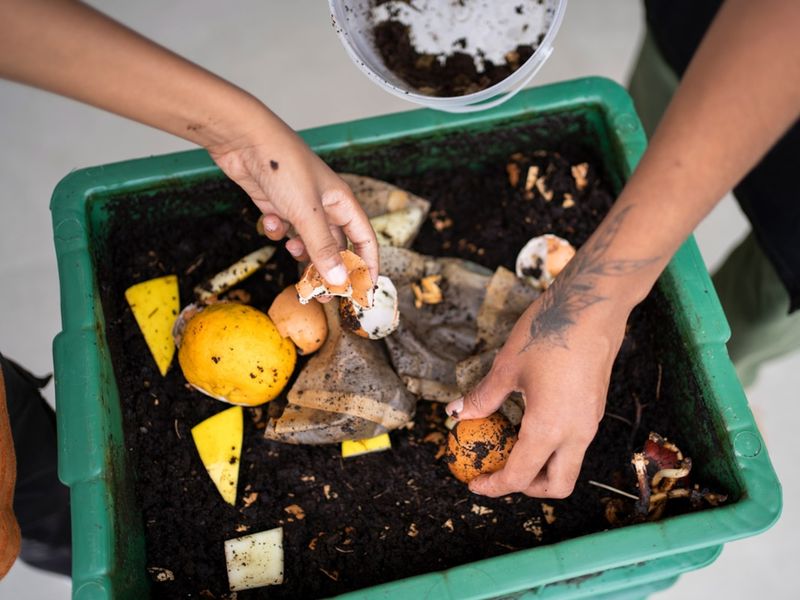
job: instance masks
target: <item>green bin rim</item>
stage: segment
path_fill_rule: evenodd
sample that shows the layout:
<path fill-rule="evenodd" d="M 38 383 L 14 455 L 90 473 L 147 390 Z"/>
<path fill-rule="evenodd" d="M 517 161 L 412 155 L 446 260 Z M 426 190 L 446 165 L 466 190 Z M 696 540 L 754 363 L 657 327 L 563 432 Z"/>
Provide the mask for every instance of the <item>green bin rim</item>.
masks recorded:
<path fill-rule="evenodd" d="M 693 236 L 687 238 L 660 278 L 675 290 L 670 296 L 679 314 L 690 315 L 689 305 L 705 317 L 693 324 L 698 355 L 697 375 L 713 381 L 710 401 L 720 408 L 721 418 L 743 486 L 743 496 L 736 503 L 655 522 L 604 531 L 549 545 L 525 550 L 345 594 L 346 598 L 432 597 L 479 598 L 511 594 L 555 582 L 718 545 L 765 531 L 778 519 L 782 505 L 780 485 L 725 347 L 730 331 Z M 54 190 L 51 207 L 55 245 L 60 281 L 63 329 L 54 342 L 57 407 L 65 393 L 87 399 L 100 398 L 99 366 L 107 349 L 89 246 L 88 203 L 94 194 L 126 191 L 191 178 L 221 175 L 219 170 L 204 150 L 193 150 L 77 170 L 65 176 Z M 460 115 L 421 109 L 303 130 L 300 135 L 319 154 L 355 145 L 385 143 L 441 131 L 457 131 L 463 126 L 571 111 L 584 105 L 602 111 L 613 140 L 622 151 L 626 178 L 633 171 L 647 143 L 629 95 L 619 84 L 605 78 L 589 77 L 525 90 L 503 105 L 487 112 Z M 111 466 L 102 460 L 78 459 L 70 449 L 75 431 L 94 423 L 105 430 L 109 428 L 98 402 L 87 401 L 69 412 L 86 420 L 80 427 L 59 417 L 59 475 L 88 511 L 73 503 L 73 544 L 88 543 L 91 547 L 109 548 L 108 540 L 90 540 L 93 535 L 111 535 L 101 524 L 115 520 L 109 503 Z M 111 589 L 113 559 L 110 554 L 76 559 L 73 565 L 73 597 L 105 598 L 101 591 Z"/>

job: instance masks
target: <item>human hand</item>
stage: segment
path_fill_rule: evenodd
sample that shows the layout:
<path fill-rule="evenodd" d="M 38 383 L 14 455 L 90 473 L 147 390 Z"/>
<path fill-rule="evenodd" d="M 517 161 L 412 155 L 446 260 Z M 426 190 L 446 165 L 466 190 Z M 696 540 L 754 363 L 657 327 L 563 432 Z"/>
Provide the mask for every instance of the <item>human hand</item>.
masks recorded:
<path fill-rule="evenodd" d="M 448 405 L 447 412 L 460 420 L 485 417 L 496 411 L 511 392 L 522 392 L 526 404 L 517 441 L 504 468 L 494 473 L 477 477 L 468 484 L 472 492 L 493 497 L 519 492 L 539 498 L 565 498 L 572 493 L 587 448 L 594 437 L 603 414 L 612 365 L 621 343 L 625 327 L 625 316 L 586 315 L 560 332 L 556 317 L 573 321 L 574 317 L 555 305 L 551 289 L 533 303 L 516 324 L 486 377 L 465 397 Z"/>
<path fill-rule="evenodd" d="M 548 289 L 532 303 L 515 325 L 506 343 L 496 357 L 491 370 L 472 392 L 448 405 L 445 411 L 460 419 L 485 417 L 497 410 L 509 393 L 519 390 L 525 398 L 525 407 L 518 439 L 504 468 L 492 474 L 479 476 L 469 483 L 472 492 L 495 497 L 518 491 L 536 497 L 563 498 L 572 494 L 585 452 L 594 437 L 603 414 L 612 365 L 621 345 L 629 312 L 645 297 L 666 259 L 658 256 L 642 257 L 628 243 L 630 233 L 621 231 L 633 208 L 632 203 L 622 207 L 618 203 Z"/>
<path fill-rule="evenodd" d="M 263 213 L 262 222 L 265 233 L 271 240 L 278 241 L 289 235 L 287 250 L 299 261 L 311 260 L 329 284 L 342 285 L 348 276 L 338 252 L 346 247 L 346 238 L 352 242 L 355 250 L 367 264 L 373 281 L 377 280 L 379 264 L 377 239 L 367 217 L 349 187 L 282 121 L 265 109 L 250 129 L 230 142 L 217 143 L 207 148 L 217 165 L 247 193 Z"/>

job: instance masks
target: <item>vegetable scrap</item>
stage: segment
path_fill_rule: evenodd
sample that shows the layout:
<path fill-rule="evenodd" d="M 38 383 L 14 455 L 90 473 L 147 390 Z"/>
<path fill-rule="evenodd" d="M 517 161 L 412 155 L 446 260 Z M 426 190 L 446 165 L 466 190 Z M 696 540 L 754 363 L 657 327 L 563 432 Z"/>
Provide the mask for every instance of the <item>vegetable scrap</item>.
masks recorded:
<path fill-rule="evenodd" d="M 613 492 L 629 500 L 624 500 L 618 497 L 604 499 L 606 519 L 615 527 L 643 521 L 656 521 L 662 518 L 670 500 L 679 499 L 688 499 L 696 510 L 705 504 L 717 506 L 727 501 L 727 496 L 710 490 L 690 481 L 690 477 L 692 462 L 690 457 L 684 455 L 676 445 L 657 433 L 651 432 L 641 452 L 634 452 L 631 462 L 636 476 L 638 495 L 631 494 L 608 485 L 589 482 L 593 485 Z"/>
<path fill-rule="evenodd" d="M 272 585 L 279 585 L 283 583 L 284 573 L 283 528 L 279 527 L 237 538 L 226 540 L 224 544 L 226 563 L 230 591 L 238 591 Z"/>
<path fill-rule="evenodd" d="M 479 516 L 485 516 L 493 513 L 494 511 L 487 507 L 476 504 L 473 504 L 471 508 L 471 512 Z"/>
<path fill-rule="evenodd" d="M 194 291 L 200 302 L 207 303 L 224 293 L 263 267 L 272 257 L 276 251 L 276 247 L 272 245 L 267 245 L 245 256 L 226 269 L 218 273 L 207 281 L 195 287 Z"/>
<path fill-rule="evenodd" d="M 291 515 L 298 520 L 304 519 L 306 515 L 303 509 L 297 504 L 292 504 L 284 508 L 285 512 Z"/>
<path fill-rule="evenodd" d="M 424 222 L 427 212 L 426 208 L 416 205 L 409 205 L 401 209 L 370 218 L 370 223 L 374 229 L 379 245 L 386 246 L 406 247 L 410 245 Z"/>
<path fill-rule="evenodd" d="M 586 188 L 588 184 L 587 178 L 589 167 L 588 163 L 580 163 L 582 164 L 575 165 L 571 167 L 571 171 L 572 175 L 575 180 L 576 188 L 580 191 Z"/>
<path fill-rule="evenodd" d="M 412 283 L 411 286 L 415 299 L 415 308 L 420 309 L 424 305 L 434 305 L 443 302 L 443 294 L 440 285 L 442 278 L 440 274 L 426 276 L 420 279 L 419 283 Z"/>
<path fill-rule="evenodd" d="M 172 335 L 172 328 L 180 308 L 178 278 L 174 274 L 138 283 L 128 288 L 125 292 L 125 296 L 152 356 L 156 363 L 162 376 L 166 375 L 175 353 L 175 345 Z"/>
<path fill-rule="evenodd" d="M 191 433 L 199 455 L 211 479 L 226 502 L 233 506 L 235 502 L 239 473 L 239 469 L 243 432 L 243 412 L 241 407 L 234 407 L 216 414 L 192 428 Z"/>
<path fill-rule="evenodd" d="M 384 433 L 371 438 L 360 440 L 347 440 L 342 442 L 341 453 L 343 458 L 348 458 L 374 452 L 378 452 L 391 449 L 391 441 L 388 433 Z"/>

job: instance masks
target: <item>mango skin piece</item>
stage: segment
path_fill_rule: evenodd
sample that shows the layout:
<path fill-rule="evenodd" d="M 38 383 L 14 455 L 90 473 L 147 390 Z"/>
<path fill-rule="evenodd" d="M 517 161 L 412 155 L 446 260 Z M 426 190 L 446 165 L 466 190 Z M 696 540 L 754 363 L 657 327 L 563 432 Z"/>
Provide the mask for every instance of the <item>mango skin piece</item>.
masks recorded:
<path fill-rule="evenodd" d="M 135 319 L 142 333 L 162 376 L 166 375 L 175 353 L 175 345 L 172 335 L 172 328 L 180 309 L 178 279 L 176 275 L 170 275 L 138 283 L 128 288 L 125 293 L 125 297 L 132 310 Z"/>
<path fill-rule="evenodd" d="M 352 457 L 368 453 L 382 451 L 391 449 L 391 441 L 387 432 L 371 438 L 351 441 L 351 440 L 342 441 L 341 453 L 343 458 Z"/>
<path fill-rule="evenodd" d="M 235 505 L 238 483 L 239 469 L 243 435 L 243 408 L 236 406 L 219 413 L 201 422 L 190 430 L 200 457 L 211 479 L 226 502 L 231 505 Z"/>

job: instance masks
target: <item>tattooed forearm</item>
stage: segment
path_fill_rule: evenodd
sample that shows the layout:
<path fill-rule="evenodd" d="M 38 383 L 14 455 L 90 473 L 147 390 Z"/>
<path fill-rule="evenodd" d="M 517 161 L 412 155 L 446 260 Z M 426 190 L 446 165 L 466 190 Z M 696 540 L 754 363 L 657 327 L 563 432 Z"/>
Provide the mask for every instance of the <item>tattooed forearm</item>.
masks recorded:
<path fill-rule="evenodd" d="M 591 240 L 576 254 L 553 284 L 541 298 L 540 310 L 533 317 L 530 328 L 528 341 L 520 352 L 524 352 L 536 343 L 545 342 L 567 348 L 566 333 L 575 322 L 577 315 L 592 305 L 607 300 L 597 289 L 602 277 L 629 275 L 657 261 L 659 257 L 634 260 L 607 259 L 605 255 L 632 207 L 627 206 L 611 217 Z"/>

